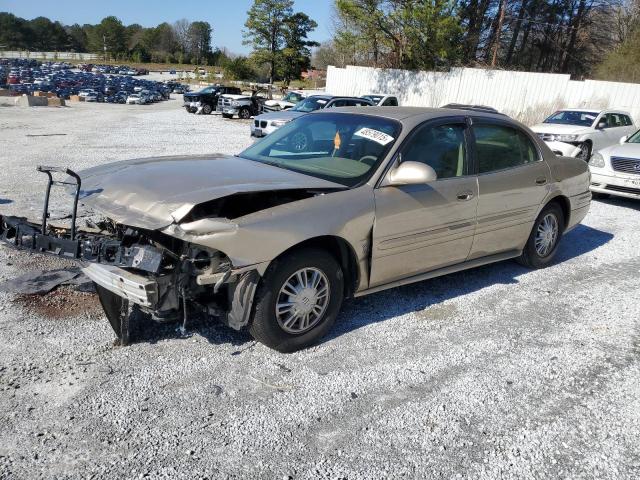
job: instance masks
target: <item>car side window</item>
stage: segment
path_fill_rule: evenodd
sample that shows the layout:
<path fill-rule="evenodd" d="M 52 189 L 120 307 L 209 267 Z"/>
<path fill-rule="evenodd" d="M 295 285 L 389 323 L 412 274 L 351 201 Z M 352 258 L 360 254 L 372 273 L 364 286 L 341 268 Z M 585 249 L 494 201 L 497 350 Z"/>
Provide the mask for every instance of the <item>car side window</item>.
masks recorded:
<path fill-rule="evenodd" d="M 538 160 L 538 153 L 533 143 L 525 133 L 515 128 L 501 125 L 474 125 L 473 130 L 476 141 L 476 152 L 478 160 L 479 174 L 527 165 Z"/>
<path fill-rule="evenodd" d="M 396 98 L 395 97 L 391 97 L 389 98 L 383 102 L 382 106 L 398 106 L 398 102 Z"/>
<path fill-rule="evenodd" d="M 329 103 L 326 108 L 332 108 L 343 107 L 347 105 L 347 104 L 346 100 L 336 100 L 334 101 Z"/>
<path fill-rule="evenodd" d="M 607 128 L 615 128 L 624 126 L 624 124 L 622 120 L 622 116 L 618 114 L 614 114 L 610 113 L 611 114 L 606 114 L 607 126 Z"/>
<path fill-rule="evenodd" d="M 438 179 L 459 177 L 466 174 L 466 151 L 465 132 L 466 126 L 462 124 L 444 124 L 446 125 L 428 126 L 422 127 L 412 136 L 402 152 L 402 162 L 410 161 L 423 163 L 429 165 L 435 170 Z"/>
<path fill-rule="evenodd" d="M 622 116 L 623 125 L 626 126 L 631 126 L 632 124 L 631 118 L 630 117 L 626 115 L 622 115 L 621 118 Z"/>

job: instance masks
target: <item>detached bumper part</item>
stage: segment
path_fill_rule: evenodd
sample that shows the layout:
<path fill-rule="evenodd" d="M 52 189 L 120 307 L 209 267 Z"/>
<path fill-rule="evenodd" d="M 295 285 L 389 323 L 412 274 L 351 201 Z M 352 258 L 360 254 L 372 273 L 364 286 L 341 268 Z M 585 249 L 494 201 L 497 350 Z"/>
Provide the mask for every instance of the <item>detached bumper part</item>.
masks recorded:
<path fill-rule="evenodd" d="M 157 282 L 149 278 L 131 273 L 119 268 L 106 265 L 92 264 L 83 269 L 83 272 L 94 282 L 105 289 L 122 297 L 135 304 L 148 308 L 154 308 L 158 304 L 159 296 L 159 290 Z"/>

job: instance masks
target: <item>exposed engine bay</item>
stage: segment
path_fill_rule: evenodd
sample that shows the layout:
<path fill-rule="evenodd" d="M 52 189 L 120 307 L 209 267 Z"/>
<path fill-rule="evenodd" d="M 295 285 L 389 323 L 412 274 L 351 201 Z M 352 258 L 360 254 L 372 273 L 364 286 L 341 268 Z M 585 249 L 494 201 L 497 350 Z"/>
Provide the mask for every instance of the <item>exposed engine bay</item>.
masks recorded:
<path fill-rule="evenodd" d="M 76 227 L 78 202 L 81 195 L 81 177 L 70 170 L 47 167 L 39 167 L 49 178 L 42 224 L 32 222 L 23 217 L 0 216 L 0 240 L 18 248 L 79 260 L 84 264 L 83 272 L 98 285 L 98 293 L 108 291 L 123 299 L 120 312 L 114 312 L 102 301 L 108 318 L 121 344 L 128 344 L 129 318 L 125 311 L 135 307 L 158 322 L 182 321 L 184 327 L 191 313 L 199 313 L 218 318 L 231 327 L 238 330 L 247 325 L 250 319 L 252 301 L 260 276 L 251 265 L 236 269 L 225 253 L 171 236 L 161 231 L 123 225 L 107 217 L 86 217 L 84 226 Z M 240 192 L 195 205 L 180 221 L 184 224 L 210 218 L 228 221 L 270 208 L 323 194 L 327 190 L 299 189 L 286 189 L 251 192 Z M 52 186 L 61 186 L 76 192 L 70 226 L 53 225 L 49 220 L 49 193 Z M 75 181 L 55 181 L 51 175 L 56 172 L 69 174 Z"/>

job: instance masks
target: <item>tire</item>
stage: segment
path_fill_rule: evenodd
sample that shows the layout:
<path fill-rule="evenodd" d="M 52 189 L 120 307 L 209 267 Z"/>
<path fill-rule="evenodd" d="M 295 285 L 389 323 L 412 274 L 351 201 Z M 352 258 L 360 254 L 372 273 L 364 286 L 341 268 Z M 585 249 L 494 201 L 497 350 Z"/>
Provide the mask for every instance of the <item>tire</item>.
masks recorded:
<path fill-rule="evenodd" d="M 288 143 L 293 151 L 297 152 L 304 152 L 308 151 L 311 145 L 311 140 L 312 138 L 310 132 L 307 130 L 303 130 L 296 132 L 291 136 Z"/>
<path fill-rule="evenodd" d="M 251 114 L 250 110 L 246 107 L 244 107 L 240 109 L 239 114 L 239 118 L 246 120 L 250 119 L 251 115 Z"/>
<path fill-rule="evenodd" d="M 517 258 L 518 263 L 532 269 L 537 269 L 546 267 L 553 261 L 563 234 L 565 227 L 565 220 L 563 212 L 560 206 L 556 203 L 552 202 L 544 208 L 536 220 L 526 245 L 521 256 Z M 551 244 L 548 244 L 544 237 L 551 234 L 549 229 L 553 230 L 554 220 L 555 222 L 555 238 L 552 240 L 547 237 Z M 540 250 L 547 247 L 545 252 Z"/>
<path fill-rule="evenodd" d="M 125 346 L 139 339 L 143 336 L 143 332 L 153 323 L 149 314 L 143 313 L 137 305 L 131 303 L 127 300 L 94 283 L 99 299 L 108 320 L 117 338 L 115 345 Z"/>
<path fill-rule="evenodd" d="M 325 251 L 316 249 L 302 249 L 286 255 L 272 263 L 259 285 L 254 304 L 255 306 L 249 331 L 253 338 L 271 348 L 283 353 L 288 353 L 300 350 L 316 344 L 332 328 L 342 304 L 344 288 L 344 278 L 342 270 L 337 261 Z M 288 291 L 301 286 L 297 273 L 304 272 L 304 277 L 309 285 L 317 282 L 318 288 L 300 289 L 301 297 L 298 303 L 294 302 L 292 296 L 285 293 L 285 287 L 289 281 Z M 296 307 L 309 308 L 310 312 L 306 315 L 295 314 Z M 278 303 L 289 306 L 281 307 L 280 315 L 276 314 Z"/>
<path fill-rule="evenodd" d="M 583 160 L 588 163 L 591 158 L 592 152 L 592 146 L 590 142 L 584 142 L 579 145 L 580 149 L 580 153 L 575 157 L 582 160 Z"/>
<path fill-rule="evenodd" d="M 212 109 L 211 105 L 205 104 L 203 107 L 202 112 L 205 114 L 209 115 L 211 114 L 213 109 Z"/>

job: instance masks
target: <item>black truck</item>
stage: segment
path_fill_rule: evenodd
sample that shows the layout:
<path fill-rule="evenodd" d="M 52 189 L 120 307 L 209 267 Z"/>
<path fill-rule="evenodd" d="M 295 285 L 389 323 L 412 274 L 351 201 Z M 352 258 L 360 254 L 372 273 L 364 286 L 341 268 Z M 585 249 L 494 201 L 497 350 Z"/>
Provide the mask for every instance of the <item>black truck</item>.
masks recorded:
<path fill-rule="evenodd" d="M 221 86 L 209 86 L 198 92 L 190 92 L 183 95 L 184 108 L 190 113 L 196 113 L 200 112 L 206 114 L 210 114 L 217 109 L 219 96 L 223 94 L 233 94 L 237 95 L 241 94 L 241 90 L 237 87 Z"/>

